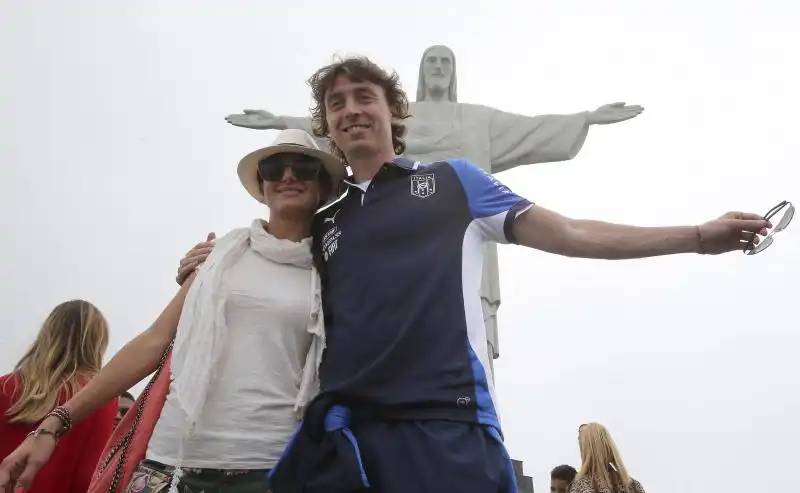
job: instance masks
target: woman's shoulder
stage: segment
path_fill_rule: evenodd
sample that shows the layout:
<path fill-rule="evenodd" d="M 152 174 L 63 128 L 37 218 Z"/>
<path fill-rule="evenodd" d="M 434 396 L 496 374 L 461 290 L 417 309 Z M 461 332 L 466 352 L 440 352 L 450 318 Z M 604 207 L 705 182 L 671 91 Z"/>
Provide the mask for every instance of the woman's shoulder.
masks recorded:
<path fill-rule="evenodd" d="M 575 479 L 571 484 L 569 492 L 572 493 L 595 493 L 594 485 L 590 477 L 587 475 Z M 629 493 L 645 493 L 641 483 L 632 477 L 630 483 L 630 488 L 628 488 Z M 601 487 L 601 491 L 605 491 L 607 490 Z"/>
<path fill-rule="evenodd" d="M 630 489 L 631 493 L 645 493 L 645 491 L 642 485 L 639 481 L 634 478 L 631 477 L 631 487 Z"/>
<path fill-rule="evenodd" d="M 593 492 L 593 485 L 591 480 L 588 475 L 577 478 L 571 483 L 569 491 L 571 493 L 588 493 Z"/>
<path fill-rule="evenodd" d="M 5 398 L 9 398 L 15 394 L 17 390 L 17 379 L 14 373 L 11 373 L 0 376 L 0 397 Z"/>
<path fill-rule="evenodd" d="M 19 382 L 18 375 L 12 372 L 4 375 L 0 375 L 0 394 L 6 395 L 6 394 L 16 392 Z M 86 385 L 96 374 L 96 372 L 90 371 L 78 371 L 72 379 L 77 387 L 79 389 Z M 71 386 L 68 380 L 60 384 L 63 390 L 67 390 Z"/>
<path fill-rule="evenodd" d="M 16 400 L 18 392 L 18 386 L 17 379 L 13 373 L 0 376 L 0 428 L 4 428 L 0 433 L 0 438 L 9 431 L 5 428 L 9 425 L 9 418 L 6 413 Z M 2 455 L 3 450 L 0 450 L 0 455 Z"/>

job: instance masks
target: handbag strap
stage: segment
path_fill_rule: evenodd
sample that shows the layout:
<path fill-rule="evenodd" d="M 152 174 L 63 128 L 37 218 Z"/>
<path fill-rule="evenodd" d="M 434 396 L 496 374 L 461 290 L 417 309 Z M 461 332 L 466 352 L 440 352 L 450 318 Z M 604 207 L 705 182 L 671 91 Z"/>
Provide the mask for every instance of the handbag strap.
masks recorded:
<path fill-rule="evenodd" d="M 136 413 L 131 429 L 114 445 L 98 469 L 98 477 L 103 473 L 110 463 L 117 452 L 121 451 L 120 458 L 115 468 L 112 480 L 109 487 L 108 493 L 116 493 L 120 482 L 121 476 L 126 460 L 128 453 L 128 449 L 142 416 L 146 404 L 153 384 L 157 381 L 167 359 L 173 347 L 174 339 L 172 340 L 162 355 L 157 368 L 153 376 L 145 388 L 140 396 Z"/>

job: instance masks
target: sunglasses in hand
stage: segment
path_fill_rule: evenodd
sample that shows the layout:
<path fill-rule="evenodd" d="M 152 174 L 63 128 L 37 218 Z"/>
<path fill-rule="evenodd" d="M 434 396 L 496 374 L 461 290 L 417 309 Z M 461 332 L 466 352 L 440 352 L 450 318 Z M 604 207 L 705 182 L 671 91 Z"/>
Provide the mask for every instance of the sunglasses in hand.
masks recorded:
<path fill-rule="evenodd" d="M 786 229 L 794 216 L 795 208 L 789 201 L 783 201 L 771 209 L 765 214 L 764 219 L 771 222 L 774 226 L 770 232 L 762 240 L 758 241 L 755 234 L 742 251 L 747 255 L 754 255 L 762 252 L 772 245 L 776 234 Z"/>

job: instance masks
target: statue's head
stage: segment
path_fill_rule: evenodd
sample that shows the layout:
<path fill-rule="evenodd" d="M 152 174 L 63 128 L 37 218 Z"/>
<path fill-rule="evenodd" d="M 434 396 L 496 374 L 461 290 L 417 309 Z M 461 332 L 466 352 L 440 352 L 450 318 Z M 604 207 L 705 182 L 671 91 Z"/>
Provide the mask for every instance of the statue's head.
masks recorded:
<path fill-rule="evenodd" d="M 456 60 L 453 52 L 449 47 L 442 45 L 434 45 L 424 51 L 420 64 L 417 94 L 417 101 L 423 101 L 427 100 L 457 102 Z"/>

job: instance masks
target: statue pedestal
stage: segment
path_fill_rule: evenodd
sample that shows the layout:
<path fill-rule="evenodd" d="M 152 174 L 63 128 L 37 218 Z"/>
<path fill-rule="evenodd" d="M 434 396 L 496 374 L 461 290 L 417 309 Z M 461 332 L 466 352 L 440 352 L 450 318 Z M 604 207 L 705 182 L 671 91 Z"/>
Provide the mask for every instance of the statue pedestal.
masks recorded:
<path fill-rule="evenodd" d="M 533 485 L 532 478 L 524 475 L 523 470 L 523 465 L 522 461 L 512 459 L 512 462 L 518 488 L 518 493 L 534 493 L 534 489 Z"/>

